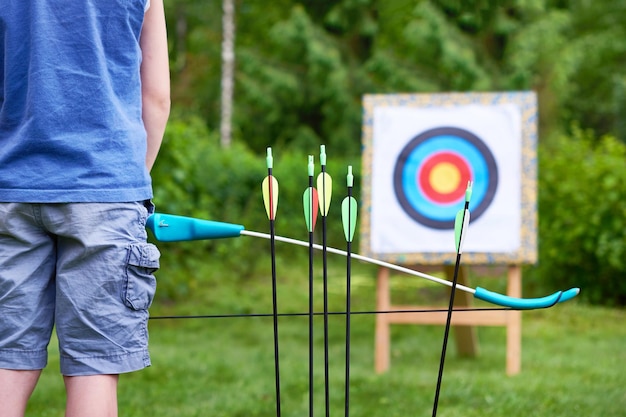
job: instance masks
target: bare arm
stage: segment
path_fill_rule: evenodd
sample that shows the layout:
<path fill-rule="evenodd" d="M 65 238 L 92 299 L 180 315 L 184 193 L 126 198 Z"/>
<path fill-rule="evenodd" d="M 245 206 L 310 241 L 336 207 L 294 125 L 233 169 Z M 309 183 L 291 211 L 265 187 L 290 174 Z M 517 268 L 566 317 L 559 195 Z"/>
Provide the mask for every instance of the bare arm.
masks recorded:
<path fill-rule="evenodd" d="M 170 81 L 167 36 L 164 11 L 163 0 L 151 0 L 151 5 L 146 13 L 140 41 L 142 53 L 141 78 L 142 84 L 143 120 L 147 133 L 147 143 L 146 166 L 150 171 L 155 161 L 162 141 L 170 110 Z"/>

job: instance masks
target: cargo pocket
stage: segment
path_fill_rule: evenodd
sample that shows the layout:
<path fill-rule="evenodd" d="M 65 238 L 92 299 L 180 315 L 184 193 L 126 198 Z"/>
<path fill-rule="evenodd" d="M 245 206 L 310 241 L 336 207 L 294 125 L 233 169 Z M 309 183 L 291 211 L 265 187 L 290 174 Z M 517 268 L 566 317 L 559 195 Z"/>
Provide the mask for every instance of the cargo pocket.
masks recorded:
<path fill-rule="evenodd" d="M 126 281 L 124 297 L 124 302 L 127 307 L 136 310 L 144 310 L 150 307 L 156 290 L 156 279 L 153 274 L 159 267 L 159 260 L 160 254 L 156 246 L 148 243 L 142 244 L 132 244 L 128 247 L 128 251 L 126 263 Z"/>

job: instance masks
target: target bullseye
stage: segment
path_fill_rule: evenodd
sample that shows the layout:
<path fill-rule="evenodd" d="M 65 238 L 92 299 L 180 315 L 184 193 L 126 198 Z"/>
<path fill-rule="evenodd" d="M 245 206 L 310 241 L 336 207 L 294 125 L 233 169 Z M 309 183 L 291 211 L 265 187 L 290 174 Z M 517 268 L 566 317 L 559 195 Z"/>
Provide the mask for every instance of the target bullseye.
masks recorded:
<path fill-rule="evenodd" d="M 429 176 L 429 180 L 434 190 L 441 194 L 448 194 L 456 188 L 460 182 L 460 178 L 461 176 L 458 169 L 454 165 L 447 163 L 440 163 L 437 167 L 433 168 Z"/>
<path fill-rule="evenodd" d="M 412 139 L 400 153 L 394 171 L 394 190 L 400 204 L 405 212 L 416 221 L 428 227 L 439 229 L 453 229 L 458 205 L 463 202 L 465 188 L 469 180 L 474 183 L 474 190 L 472 204 L 473 219 L 478 219 L 492 202 L 498 185 L 498 172 L 495 159 L 487 146 L 475 135 L 466 130 L 449 127 L 443 127 L 426 131 Z"/>
<path fill-rule="evenodd" d="M 434 203 L 448 204 L 456 202 L 463 198 L 467 182 L 472 179 L 472 173 L 467 161 L 461 156 L 452 152 L 445 151 L 436 154 L 426 160 L 418 170 L 418 177 L 419 185 L 423 191 L 425 197 Z"/>

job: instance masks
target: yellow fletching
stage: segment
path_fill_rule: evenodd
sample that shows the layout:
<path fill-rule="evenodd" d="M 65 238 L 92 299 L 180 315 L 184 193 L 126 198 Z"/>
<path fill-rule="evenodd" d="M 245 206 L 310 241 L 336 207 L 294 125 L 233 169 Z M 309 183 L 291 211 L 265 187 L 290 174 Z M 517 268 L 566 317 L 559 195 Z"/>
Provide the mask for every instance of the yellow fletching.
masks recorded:
<path fill-rule="evenodd" d="M 320 214 L 323 216 L 327 216 L 330 207 L 332 194 L 332 178 L 327 172 L 323 172 L 318 175 L 317 180 L 317 188 L 319 195 L 319 202 Z"/>
<path fill-rule="evenodd" d="M 268 176 L 263 180 L 262 187 L 264 204 L 266 209 L 267 215 L 270 220 L 275 220 L 278 202 L 278 182 L 274 176 Z"/>

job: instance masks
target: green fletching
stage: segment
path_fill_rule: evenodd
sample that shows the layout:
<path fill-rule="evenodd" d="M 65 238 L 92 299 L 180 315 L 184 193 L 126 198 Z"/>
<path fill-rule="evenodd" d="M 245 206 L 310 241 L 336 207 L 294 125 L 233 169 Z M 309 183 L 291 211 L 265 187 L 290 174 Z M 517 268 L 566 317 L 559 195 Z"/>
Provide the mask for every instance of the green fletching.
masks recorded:
<path fill-rule="evenodd" d="M 303 197 L 303 201 L 304 215 L 307 228 L 307 231 L 312 232 L 314 231 L 316 225 L 318 206 L 318 194 L 316 189 L 312 187 L 308 187 L 304 192 Z"/>
<path fill-rule="evenodd" d="M 465 209 L 459 210 L 457 213 L 455 221 L 455 241 L 456 249 L 457 253 L 462 253 L 462 248 L 470 217 L 470 213 L 468 208 L 472 193 L 472 182 L 468 181 L 465 194 Z"/>
<path fill-rule="evenodd" d="M 466 236 L 467 228 L 470 218 L 470 214 L 469 210 L 463 209 L 458 211 L 456 216 L 455 223 L 455 244 L 457 253 L 462 253 L 462 247 Z"/>
<path fill-rule="evenodd" d="M 458 253 L 459 251 L 461 234 L 462 230 L 462 218 L 464 210 L 459 210 L 456 215 L 455 222 L 455 231 L 454 229 L 455 237 L 455 249 Z"/>
<path fill-rule="evenodd" d="M 358 211 L 358 203 L 354 197 L 346 197 L 342 202 L 342 219 L 345 237 L 347 242 L 352 242 L 354 237 L 356 226 Z"/>

